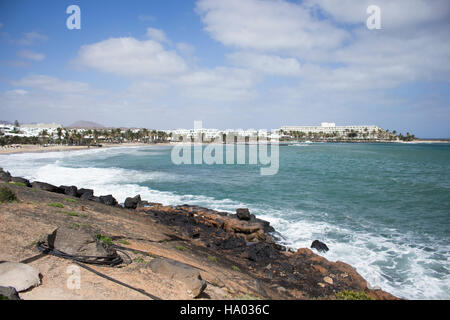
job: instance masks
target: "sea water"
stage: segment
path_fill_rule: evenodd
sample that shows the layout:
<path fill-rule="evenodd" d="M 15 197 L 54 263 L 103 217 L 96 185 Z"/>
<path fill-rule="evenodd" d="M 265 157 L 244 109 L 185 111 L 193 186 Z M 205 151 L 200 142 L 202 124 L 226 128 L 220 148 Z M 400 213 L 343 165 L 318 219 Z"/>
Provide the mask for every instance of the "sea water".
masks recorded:
<path fill-rule="evenodd" d="M 279 147 L 279 172 L 272 176 L 261 176 L 258 165 L 175 165 L 171 160 L 171 146 L 131 147 L 62 152 L 6 155 L 0 156 L 0 165 L 14 175 L 59 185 L 74 185 L 95 190 L 95 196 L 111 194 L 121 203 L 129 196 L 140 194 L 142 199 L 168 205 L 193 204 L 234 213 L 236 208 L 247 207 L 260 218 L 268 220 L 282 236 L 281 243 L 294 248 L 309 247 L 315 238 L 326 243 L 331 250 L 320 254 L 332 261 L 340 260 L 350 264 L 373 286 L 378 286 L 396 296 L 413 299 L 450 299 L 450 144 L 349 144 L 313 143 Z"/>

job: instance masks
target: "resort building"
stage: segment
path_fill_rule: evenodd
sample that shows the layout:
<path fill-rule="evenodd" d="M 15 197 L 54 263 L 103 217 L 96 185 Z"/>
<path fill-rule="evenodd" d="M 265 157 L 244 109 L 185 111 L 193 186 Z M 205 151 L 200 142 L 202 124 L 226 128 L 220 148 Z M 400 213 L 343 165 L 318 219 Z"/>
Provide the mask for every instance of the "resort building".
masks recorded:
<path fill-rule="evenodd" d="M 311 134 L 318 133 L 331 134 L 335 133 L 339 135 L 343 135 L 349 132 L 364 133 L 370 133 L 377 132 L 381 130 L 378 126 L 372 125 L 360 125 L 342 126 L 338 126 L 334 123 L 323 122 L 320 126 L 285 126 L 281 127 L 281 130 L 286 133 L 293 132 L 302 132 L 306 134 L 313 133 Z"/>

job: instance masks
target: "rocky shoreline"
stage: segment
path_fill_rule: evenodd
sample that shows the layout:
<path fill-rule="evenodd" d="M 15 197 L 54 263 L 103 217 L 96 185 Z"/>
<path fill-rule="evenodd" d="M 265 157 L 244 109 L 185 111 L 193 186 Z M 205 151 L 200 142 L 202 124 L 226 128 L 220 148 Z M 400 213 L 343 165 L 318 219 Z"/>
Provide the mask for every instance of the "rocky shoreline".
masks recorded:
<path fill-rule="evenodd" d="M 139 195 L 127 198 L 122 205 L 111 195 L 94 196 L 94 190 L 81 188 L 74 186 L 56 186 L 43 182 L 36 181 L 32 182 L 20 177 L 13 177 L 7 172 L 0 170 L 0 181 L 28 197 L 55 197 L 73 197 L 74 208 L 83 211 L 95 203 L 96 213 L 108 210 L 118 217 L 124 217 L 130 225 L 136 222 L 141 227 L 151 223 L 153 228 L 169 229 L 171 234 L 184 244 L 171 249 L 176 250 L 164 256 L 177 256 L 177 260 L 151 260 L 149 265 L 153 272 L 163 274 L 169 272 L 172 278 L 180 272 L 184 274 L 187 269 L 178 265 L 192 260 L 202 262 L 203 267 L 212 263 L 214 269 L 232 270 L 238 274 L 235 282 L 223 285 L 227 280 L 209 281 L 209 286 L 227 287 L 228 292 L 234 292 L 234 286 L 241 287 L 243 283 L 253 283 L 246 288 L 262 299 L 336 299 L 337 294 L 344 292 L 361 292 L 373 299 L 397 299 L 390 294 L 379 289 L 369 288 L 368 283 L 349 265 L 340 261 L 331 262 L 306 247 L 294 251 L 277 243 L 277 234 L 269 222 L 259 219 L 246 208 L 237 208 L 236 215 L 191 205 L 168 206 L 158 203 L 151 203 L 141 199 Z M 328 247 L 319 241 L 311 238 L 313 249 L 320 251 L 327 251 Z M 112 215 L 99 215 L 99 219 L 105 219 L 101 224 L 104 230 L 110 227 L 106 222 Z M 107 231 L 114 240 L 128 237 L 115 235 L 112 229 Z M 201 290 L 192 297 L 200 297 L 206 286 L 202 281 Z M 185 250 L 189 252 L 189 257 L 180 258 L 179 254 Z M 10 214 L 16 214 L 11 204 L 4 204 L 0 206 L 11 206 Z M 187 274 L 202 279 L 190 270 Z M 61 222 L 57 227 L 64 227 Z M 209 276 L 202 273 L 205 279 Z M 220 266 L 217 260 L 220 256 Z M 167 261 L 172 261 L 167 267 Z"/>

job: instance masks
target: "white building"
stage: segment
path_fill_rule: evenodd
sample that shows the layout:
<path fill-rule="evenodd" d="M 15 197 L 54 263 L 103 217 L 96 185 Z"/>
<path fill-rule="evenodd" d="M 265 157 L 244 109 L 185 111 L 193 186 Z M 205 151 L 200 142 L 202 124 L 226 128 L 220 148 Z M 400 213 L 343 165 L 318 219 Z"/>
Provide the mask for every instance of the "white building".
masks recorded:
<path fill-rule="evenodd" d="M 376 132 L 381 129 L 377 126 L 373 125 L 362 125 L 342 126 L 338 126 L 334 123 L 323 122 L 320 126 L 284 126 L 280 128 L 285 132 L 302 132 L 307 134 L 312 133 L 312 134 L 321 132 L 325 134 L 330 134 L 337 133 L 338 135 L 342 135 L 352 131 L 360 133 L 366 133 L 370 134 L 375 131 Z"/>

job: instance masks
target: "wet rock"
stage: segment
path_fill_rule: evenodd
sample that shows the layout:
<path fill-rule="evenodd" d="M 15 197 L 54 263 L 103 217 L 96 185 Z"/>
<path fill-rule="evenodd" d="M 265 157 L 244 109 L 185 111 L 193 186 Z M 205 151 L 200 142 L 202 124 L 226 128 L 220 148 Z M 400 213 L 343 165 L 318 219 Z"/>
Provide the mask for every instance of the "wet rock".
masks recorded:
<path fill-rule="evenodd" d="M 329 251 L 329 249 L 326 244 L 318 240 L 314 240 L 311 245 L 311 248 L 314 248 L 320 252 L 325 252 Z"/>
<path fill-rule="evenodd" d="M 12 176 L 11 175 L 8 171 L 4 171 L 1 167 L 0 170 L 0 181 L 8 182 L 11 181 Z"/>
<path fill-rule="evenodd" d="M 31 187 L 31 184 L 29 180 L 21 177 L 11 177 L 11 182 L 16 182 L 25 184 L 27 187 Z"/>
<path fill-rule="evenodd" d="M 86 189 L 82 188 L 77 191 L 77 196 L 81 198 L 79 199 L 85 200 L 89 200 L 94 195 L 94 191 L 91 189 Z"/>
<path fill-rule="evenodd" d="M 0 286 L 0 300 L 4 299 L 9 300 L 21 300 L 21 299 L 17 292 L 15 288 L 11 287 L 6 287 Z"/>
<path fill-rule="evenodd" d="M 114 206 L 118 204 L 117 200 L 111 195 L 108 195 L 104 196 L 100 196 L 99 198 L 101 203 L 102 203 L 106 205 Z"/>
<path fill-rule="evenodd" d="M 5 287 L 13 287 L 16 291 L 21 292 L 40 285 L 40 275 L 37 269 L 26 264 L 13 262 L 2 262 L 0 265 L 0 286 Z"/>
<path fill-rule="evenodd" d="M 248 221 L 252 218 L 251 217 L 249 210 L 246 208 L 238 208 L 236 211 L 237 216 L 239 220 L 244 220 Z"/>
<path fill-rule="evenodd" d="M 138 205 L 141 201 L 141 199 L 140 195 L 138 195 L 134 197 L 130 197 L 126 198 L 125 202 L 124 203 L 124 207 L 130 209 L 136 209 Z"/>
<path fill-rule="evenodd" d="M 76 186 L 60 186 L 59 188 L 63 190 L 64 192 L 64 194 L 75 197 L 78 197 L 78 190 Z"/>
<path fill-rule="evenodd" d="M 36 188 L 42 190 L 50 192 L 59 193 L 64 193 L 64 190 L 63 190 L 58 187 L 47 183 L 36 181 L 35 181 L 31 183 L 32 187 L 32 188 Z"/>
<path fill-rule="evenodd" d="M 55 248 L 58 250 L 71 255 L 95 256 L 104 257 L 115 255 L 115 251 L 107 246 L 102 242 L 96 239 L 96 237 L 84 231 L 64 227 L 60 227 L 47 237 L 47 241 L 50 248 Z"/>
<path fill-rule="evenodd" d="M 203 292 L 207 285 L 205 281 L 202 279 L 199 271 L 187 265 L 180 262 L 169 259 L 163 258 L 154 258 L 149 264 L 149 266 L 153 272 L 163 275 L 171 279 L 177 280 L 181 282 L 186 286 L 187 290 L 191 292 L 194 297 L 198 296 Z"/>

